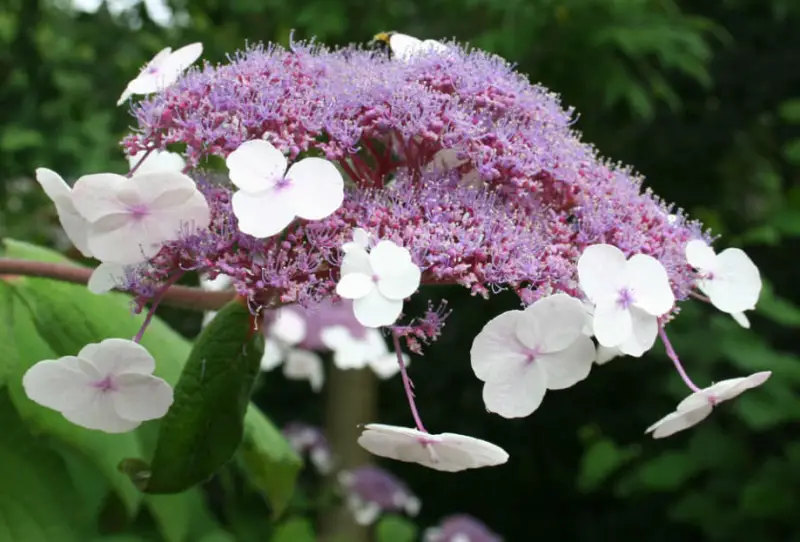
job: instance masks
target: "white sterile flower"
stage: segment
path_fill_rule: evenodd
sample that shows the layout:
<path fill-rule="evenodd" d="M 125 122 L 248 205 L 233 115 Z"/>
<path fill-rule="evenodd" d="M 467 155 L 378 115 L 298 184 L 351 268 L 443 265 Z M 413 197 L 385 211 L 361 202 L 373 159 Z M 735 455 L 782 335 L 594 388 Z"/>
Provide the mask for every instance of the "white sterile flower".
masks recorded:
<path fill-rule="evenodd" d="M 343 177 L 334 164 L 322 158 L 308 157 L 294 163 L 287 169 L 287 160 L 283 153 L 266 140 L 251 140 L 243 143 L 226 158 L 230 181 L 238 188 L 232 198 L 232 208 L 237 219 L 240 231 L 257 238 L 265 238 L 279 233 L 297 217 L 308 220 L 319 220 L 329 216 L 342 205 L 344 194 L 344 184 Z"/>
<path fill-rule="evenodd" d="M 130 178 L 110 173 L 94 174 L 81 177 L 75 184 L 72 194 L 72 201 L 79 214 L 89 222 L 88 245 L 94 257 L 102 261 L 126 265 L 139 263 L 157 254 L 164 242 L 179 238 L 183 232 L 190 232 L 197 228 L 206 228 L 210 220 L 210 211 L 205 198 L 198 190 L 193 180 L 184 174 L 170 171 L 161 171 L 136 175 Z"/>
<path fill-rule="evenodd" d="M 116 104 L 120 105 L 133 95 L 145 95 L 158 92 L 170 86 L 177 81 L 181 74 L 201 56 L 203 49 L 202 43 L 197 42 L 183 47 L 173 52 L 170 47 L 165 48 L 155 55 L 148 64 L 144 66 L 136 78 L 129 82 Z"/>
<path fill-rule="evenodd" d="M 685 250 L 688 263 L 699 271 L 700 276 L 697 281 L 698 288 L 707 295 L 711 303 L 722 312 L 733 314 L 754 309 L 760 293 L 762 285 L 758 268 L 743 251 L 737 248 L 729 248 L 718 254 L 702 240 L 697 239 L 688 242 Z"/>
<path fill-rule="evenodd" d="M 321 339 L 324 345 L 334 352 L 334 362 L 338 368 L 343 370 L 354 369 L 359 369 L 369 366 L 380 379 L 389 379 L 398 373 L 400 369 L 396 354 L 390 352 L 379 330 L 375 329 L 366 329 L 363 337 L 356 337 L 346 326 L 333 326 L 322 329 L 321 334 Z M 403 353 L 404 364 L 408 365 L 411 359 Z"/>
<path fill-rule="evenodd" d="M 687 397 L 679 404 L 674 412 L 669 414 L 648 428 L 645 433 L 651 433 L 655 439 L 666 437 L 689 428 L 699 423 L 710 415 L 714 407 L 720 403 L 734 398 L 746 391 L 761 385 L 772 375 L 771 370 L 752 374 L 751 376 L 723 380 L 698 392 L 693 393 Z"/>
<path fill-rule="evenodd" d="M 62 177 L 52 170 L 45 168 L 36 168 L 36 178 L 48 197 L 52 200 L 55 205 L 59 220 L 68 238 L 79 251 L 86 257 L 92 257 L 88 242 L 88 235 L 89 223 L 77 212 L 72 199 L 72 190 Z"/>
<path fill-rule="evenodd" d="M 540 406 L 547 390 L 565 389 L 584 379 L 589 375 L 595 356 L 595 345 L 583 332 L 585 313 L 580 301 L 566 294 L 558 293 L 538 300 L 523 311 L 508 311 L 490 321 L 475 338 L 470 352 L 472 368 L 478 378 L 484 382 L 483 399 L 487 410 L 508 418 L 526 417 Z"/>
<path fill-rule="evenodd" d="M 366 251 L 369 247 L 370 238 L 371 236 L 369 232 L 361 228 L 355 228 L 353 231 L 353 240 L 342 245 L 343 252 L 346 253 L 353 251 L 360 250 Z"/>
<path fill-rule="evenodd" d="M 602 366 L 612 359 L 624 355 L 624 354 L 619 347 L 607 347 L 598 343 L 596 347 L 596 352 L 595 363 Z M 591 303 L 584 301 L 583 305 L 585 312 L 584 326 L 582 331 L 584 335 L 590 337 L 594 336 L 593 325 L 593 316 L 594 307 Z"/>
<path fill-rule="evenodd" d="M 649 255 L 637 254 L 627 260 L 621 250 L 611 245 L 601 244 L 587 247 L 579 259 L 577 266 L 581 288 L 594 305 L 592 326 L 595 337 L 602 346 L 617 347 L 625 354 L 638 357 L 653 346 L 658 332 L 658 318 L 669 311 L 673 307 L 675 300 L 666 271 L 659 261 Z"/>
<path fill-rule="evenodd" d="M 324 369 L 322 359 L 315 353 L 310 351 L 297 348 L 289 348 L 286 354 L 286 358 L 283 365 L 283 373 L 286 378 L 292 380 L 308 380 L 313 391 L 317 392 L 321 391 L 324 381 Z"/>
<path fill-rule="evenodd" d="M 275 318 L 269 325 L 265 339 L 265 346 L 260 369 L 267 371 L 275 368 L 281 364 L 287 356 L 292 347 L 302 342 L 306 338 L 307 328 L 305 319 L 293 310 L 279 309 L 275 314 Z"/>
<path fill-rule="evenodd" d="M 417 55 L 432 52 L 444 52 L 448 50 L 448 47 L 437 41 L 428 39 L 424 41 L 411 36 L 399 33 L 392 33 L 389 37 L 388 41 L 391 51 L 395 58 L 406 61 Z"/>
<path fill-rule="evenodd" d="M 359 444 L 372 454 L 401 461 L 417 463 L 433 469 L 448 472 L 457 472 L 469 469 L 500 465 L 507 462 L 509 455 L 505 450 L 489 442 L 460 434 L 444 433 L 436 435 L 423 432 L 415 429 L 379 424 L 367 424 L 358 440 Z"/>
<path fill-rule="evenodd" d="M 113 433 L 127 432 L 139 426 L 142 422 L 163 417 L 173 402 L 173 390 L 165 381 L 152 375 L 155 368 L 155 361 L 149 352 L 139 344 L 128 340 L 114 338 L 86 346 L 75 356 L 66 356 L 59 359 L 42 361 L 31 367 L 25 374 L 22 381 L 27 396 L 36 403 L 60 412 L 68 420 L 83 427 Z"/>
<path fill-rule="evenodd" d="M 124 286 L 126 278 L 126 267 L 119 264 L 109 262 L 107 263 L 101 263 L 95 268 L 90 277 L 87 284 L 89 291 L 95 294 L 104 294 L 119 286 Z"/>
<path fill-rule="evenodd" d="M 421 278 L 421 270 L 413 263 L 409 250 L 387 240 L 382 240 L 368 253 L 364 250 L 351 250 L 345 254 L 341 266 L 341 276 L 336 288 L 337 294 L 343 298 L 353 300 L 354 313 L 357 320 L 364 326 L 374 328 L 393 324 L 402 312 L 403 300 L 413 294 L 419 286 Z"/>
<path fill-rule="evenodd" d="M 139 164 L 137 169 L 135 175 L 163 171 L 169 171 L 182 172 L 185 167 L 185 161 L 181 155 L 173 152 L 157 150 L 147 151 L 143 150 L 128 158 L 129 168 L 131 169 Z M 147 152 L 147 157 L 140 164 L 139 163 Z"/>

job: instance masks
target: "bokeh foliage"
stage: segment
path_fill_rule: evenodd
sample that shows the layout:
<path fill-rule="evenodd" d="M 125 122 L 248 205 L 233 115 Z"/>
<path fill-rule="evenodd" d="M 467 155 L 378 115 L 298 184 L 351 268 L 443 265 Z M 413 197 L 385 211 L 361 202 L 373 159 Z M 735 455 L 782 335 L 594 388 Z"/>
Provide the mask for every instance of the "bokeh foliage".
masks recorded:
<path fill-rule="evenodd" d="M 799 506 L 800 438 L 792 431 L 800 419 L 800 366 L 796 339 L 800 325 L 800 290 L 797 285 L 800 218 L 800 4 L 792 0 L 715 0 L 701 3 L 666 0 L 282 0 L 173 0 L 171 6 L 187 15 L 187 25 L 164 29 L 150 21 L 142 4 L 115 18 L 103 7 L 95 15 L 71 11 L 66 0 L 5 0 L 0 7 L 0 104 L 0 185 L 0 234 L 67 249 L 52 208 L 30 179 L 35 167 L 46 166 L 74 179 L 82 173 L 126 169 L 118 143 L 131 121 L 124 108 L 113 107 L 126 81 L 160 48 L 200 40 L 213 63 L 249 42 L 316 37 L 329 45 L 366 41 L 377 31 L 394 29 L 423 37 L 453 37 L 493 51 L 519 64 L 520 70 L 559 93 L 581 113 L 576 126 L 607 156 L 636 166 L 656 192 L 701 219 L 727 244 L 744 247 L 760 267 L 766 286 L 750 331 L 741 329 L 726 316 L 690 302 L 670 328 L 674 344 L 699 384 L 768 368 L 775 372 L 768 384 L 724 407 L 700 427 L 661 443 L 648 440 L 641 433 L 686 393 L 659 348 L 645 358 L 614 360 L 576 388 L 548 396 L 543 408 L 528 420 L 506 421 L 487 414 L 480 400 L 480 385 L 467 367 L 470 339 L 495 312 L 515 306 L 511 295 L 483 303 L 458 290 L 425 291 L 431 297 L 447 297 L 454 312 L 442 340 L 412 364 L 419 402 L 432 429 L 474 434 L 502 445 L 513 455 L 507 467 L 451 476 L 406 465 L 391 465 L 424 500 L 419 524 L 430 525 L 447 513 L 468 512 L 480 517 L 511 541 L 539 538 L 591 541 L 637 536 L 649 540 L 800 540 L 793 513 Z M 3 440 L 19 442 L 19 451 L 2 447 L 2 469 L 31 487 L 28 498 L 45 504 L 37 513 L 54 513 L 53 525 L 90 520 L 57 504 L 71 476 L 80 470 L 106 468 L 100 457 L 71 461 L 25 436 L 14 437 L 21 420 L 3 419 Z M 185 520 L 192 525 L 225 525 L 238 541 L 262 540 L 271 527 L 265 509 L 229 472 L 204 489 L 213 515 L 197 494 L 178 503 L 148 503 L 153 523 Z M 256 401 L 278 421 L 322 415 L 312 396 L 267 379 Z M 382 422 L 407 424 L 406 406 L 397 380 L 381 387 Z M 26 480 L 27 469 L 14 467 L 28 445 L 53 483 L 44 488 Z M 301 540 L 309 526 L 299 516 L 275 531 L 274 540 Z M 1 402 L 15 401 L 14 373 L 0 363 Z M 165 541 L 198 540 L 183 527 L 160 525 Z M 177 313 L 170 318 L 181 330 L 196 328 L 198 320 Z M 134 497 L 121 490 L 122 512 Z M 31 343 L 29 353 L 49 346 Z M 294 509 L 308 512 L 300 498 Z"/>

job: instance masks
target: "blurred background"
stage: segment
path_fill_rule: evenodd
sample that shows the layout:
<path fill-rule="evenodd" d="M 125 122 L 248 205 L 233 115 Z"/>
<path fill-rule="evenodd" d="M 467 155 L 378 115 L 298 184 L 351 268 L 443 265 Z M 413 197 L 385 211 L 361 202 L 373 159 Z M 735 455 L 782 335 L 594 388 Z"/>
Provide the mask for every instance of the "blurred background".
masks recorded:
<path fill-rule="evenodd" d="M 453 513 L 471 513 L 509 541 L 545 540 L 598 541 L 629 537 L 652 541 L 800 541 L 800 431 L 800 346 L 800 264 L 800 1 L 791 0 L 382 0 L 0 0 L 0 235 L 44 244 L 75 256 L 60 231 L 53 206 L 31 178 L 35 167 L 48 167 L 71 179 L 95 171 L 126 171 L 127 164 L 118 145 L 132 121 L 126 106 L 113 106 L 128 80 L 160 49 L 202 40 L 206 59 L 215 63 L 249 43 L 316 37 L 326 44 L 366 43 L 378 31 L 395 30 L 422 38 L 454 38 L 505 57 L 579 111 L 578 129 L 608 157 L 629 164 L 646 176 L 648 186 L 723 236 L 720 246 L 743 247 L 760 268 L 766 288 L 746 331 L 726 315 L 690 302 L 670 328 L 673 344 L 700 385 L 769 368 L 775 372 L 768 384 L 724 406 L 697 428 L 658 442 L 642 433 L 687 393 L 659 345 L 642 359 L 620 358 L 595 369 L 588 380 L 566 391 L 549 394 L 542 408 L 526 420 L 505 420 L 484 412 L 480 383 L 468 368 L 470 342 L 489 318 L 518 304 L 511 294 L 483 302 L 458 289 L 426 291 L 414 298 L 422 311 L 428 298 L 446 298 L 453 312 L 440 341 L 410 363 L 419 405 L 429 430 L 469 434 L 499 444 L 512 455 L 507 466 L 452 475 L 400 463 L 379 463 L 397 475 L 423 503 L 415 522 L 424 528 Z M 255 401 L 277 422 L 303 421 L 335 431 L 369 420 L 409 426 L 410 420 L 399 377 L 380 383 L 366 375 L 332 375 L 322 395 L 313 394 L 306 383 L 286 381 L 278 372 L 266 376 Z M 259 524 L 269 518 L 253 504 L 221 502 L 215 481 L 205 489 L 210 505 L 240 541 L 259 540 Z M 174 327 L 190 338 L 200 330 L 201 314 L 163 313 Z M 316 519 L 318 508 L 302 490 L 294 510 Z M 367 420 L 347 397 L 360 396 Z M 336 449 L 343 435 L 328 434 Z"/>

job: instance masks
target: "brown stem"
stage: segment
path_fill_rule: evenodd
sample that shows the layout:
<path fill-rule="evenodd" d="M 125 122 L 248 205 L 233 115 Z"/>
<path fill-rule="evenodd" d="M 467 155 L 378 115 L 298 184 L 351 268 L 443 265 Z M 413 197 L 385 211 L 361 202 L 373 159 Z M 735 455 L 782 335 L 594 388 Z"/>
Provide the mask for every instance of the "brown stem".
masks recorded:
<path fill-rule="evenodd" d="M 24 276 L 46 278 L 77 284 L 86 285 L 92 273 L 92 269 L 73 265 L 8 258 L 0 258 L 0 276 Z M 175 307 L 200 311 L 219 310 L 236 296 L 234 291 L 208 291 L 198 288 L 173 285 L 167 290 L 162 299 L 163 304 Z"/>
<path fill-rule="evenodd" d="M 361 432 L 359 425 L 373 422 L 377 417 L 377 403 L 378 381 L 371 369 L 343 370 L 333 367 L 329 375 L 329 381 L 326 385 L 327 398 L 326 413 L 326 434 L 329 440 L 338 470 L 345 470 L 365 465 L 371 461 L 371 455 L 356 442 Z M 354 521 L 351 511 L 342 505 L 327 511 L 322 520 L 322 541 L 369 542 L 369 529 L 359 525 Z M 336 484 L 335 477 L 329 483 Z"/>

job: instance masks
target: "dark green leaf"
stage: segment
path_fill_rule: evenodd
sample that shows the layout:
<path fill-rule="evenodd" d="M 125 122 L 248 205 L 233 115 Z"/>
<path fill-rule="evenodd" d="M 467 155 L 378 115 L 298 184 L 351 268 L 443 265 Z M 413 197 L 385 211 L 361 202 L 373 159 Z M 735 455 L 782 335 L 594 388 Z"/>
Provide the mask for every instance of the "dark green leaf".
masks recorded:
<path fill-rule="evenodd" d="M 315 542 L 317 539 L 314 530 L 313 525 L 310 520 L 299 517 L 290 519 L 278 526 L 274 533 L 270 538 L 270 542 Z"/>
<path fill-rule="evenodd" d="M 376 538 L 377 542 L 414 542 L 417 538 L 417 534 L 418 528 L 414 523 L 400 516 L 394 515 L 386 515 L 381 518 L 376 527 Z"/>

